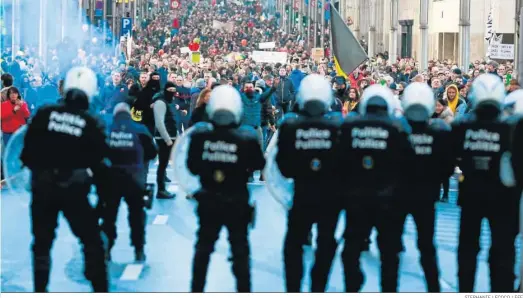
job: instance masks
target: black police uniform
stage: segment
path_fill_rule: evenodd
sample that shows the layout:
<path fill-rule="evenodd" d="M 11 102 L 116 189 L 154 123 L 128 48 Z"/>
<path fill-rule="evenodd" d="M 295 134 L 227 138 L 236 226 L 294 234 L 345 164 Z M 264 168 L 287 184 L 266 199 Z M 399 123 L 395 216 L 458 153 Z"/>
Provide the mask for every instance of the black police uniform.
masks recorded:
<path fill-rule="evenodd" d="M 512 157 L 511 160 L 515 178 L 516 180 L 516 187 L 521 188 L 523 187 L 523 138 L 520 137 L 523 135 L 523 116 L 519 115 L 512 115 L 508 121 L 513 128 L 511 147 L 511 153 Z"/>
<path fill-rule="evenodd" d="M 96 214 L 88 200 L 88 196 L 92 182 L 88 171 L 89 167 L 93 172 L 108 154 L 108 150 L 103 130 L 92 116 L 87 114 L 88 100 L 82 91 L 70 90 L 64 105 L 54 105 L 41 108 L 29 124 L 21 157 L 22 163 L 32 171 L 32 197 L 31 208 L 33 243 L 32 245 L 33 257 L 34 288 L 36 292 L 46 292 L 51 264 L 50 253 L 57 225 L 58 214 L 61 210 L 69 223 L 72 231 L 80 240 L 83 245 L 86 278 L 91 281 L 94 292 L 104 292 L 108 291 L 108 284 L 103 244 Z"/>
<path fill-rule="evenodd" d="M 238 128 L 218 126 L 212 131 L 199 128 L 191 137 L 188 154 L 187 166 L 191 173 L 200 177 L 202 188 L 193 196 L 200 202 L 197 211 L 199 219 L 199 227 L 193 262 L 193 275 L 191 287 L 191 292 L 203 292 L 210 258 L 222 227 L 225 226 L 228 230 L 232 253 L 232 268 L 237 280 L 237 292 L 251 292 L 250 263 L 250 250 L 248 240 L 248 226 L 253 215 L 253 209 L 249 204 L 249 193 L 247 187 L 247 182 L 250 175 L 249 170 L 262 170 L 265 164 L 264 157 L 256 133 L 253 129 L 245 127 Z"/>
<path fill-rule="evenodd" d="M 134 122 L 128 112 L 122 111 L 115 115 L 110 131 L 109 140 L 109 145 L 111 149 L 110 156 L 112 164 L 109 174 L 111 185 L 102 199 L 104 204 L 102 228 L 109 240 L 109 249 L 111 249 L 117 236 L 116 221 L 122 196 L 128 205 L 129 213 L 128 217 L 131 230 L 131 243 L 135 250 L 137 262 L 144 259 L 143 250 L 145 242 L 145 227 L 146 215 L 144 209 L 144 197 L 147 175 L 147 166 L 150 160 L 154 159 L 157 154 L 157 149 L 152 136 L 145 125 Z"/>
<path fill-rule="evenodd" d="M 367 239 L 373 227 L 377 227 L 378 233 L 377 238 L 381 261 L 381 287 L 384 292 L 397 292 L 398 278 L 399 254 L 402 248 L 401 238 L 403 218 L 397 200 L 399 189 L 408 170 L 408 161 L 414 153 L 407 134 L 409 127 L 388 115 L 386 111 L 371 111 L 366 115 L 362 115 L 346 118 L 340 129 L 340 142 L 338 162 L 342 169 L 341 174 L 342 180 L 340 184 L 346 213 L 345 244 L 342 256 L 345 274 L 345 284 L 347 292 L 358 292 L 365 281 L 360 266 L 360 255 L 366 246 Z"/>
<path fill-rule="evenodd" d="M 479 243 L 482 218 L 489 219 L 492 240 L 489 255 L 491 292 L 509 292 L 514 290 L 515 237 L 518 233 L 518 224 L 519 196 L 516 192 L 516 188 L 509 188 L 503 185 L 500 179 L 500 160 L 503 153 L 509 149 L 512 129 L 510 124 L 501 119 L 501 112 L 497 107 L 486 105 L 479 106 L 470 114 L 466 115 L 453 123 L 452 128 L 454 156 L 458 159 L 458 164 L 464 175 L 459 184 L 459 193 L 458 202 L 461 207 L 460 229 L 458 255 L 458 275 L 460 292 L 472 292 L 474 288 L 475 276 L 477 264 L 477 255 L 480 249 Z"/>
<path fill-rule="evenodd" d="M 452 173 L 454 168 L 450 130 L 450 126 L 440 119 L 434 119 L 429 122 L 409 121 L 412 131 L 409 137 L 415 151 L 413 159 L 408 162 L 412 170 L 405 181 L 404 191 L 400 199 L 402 204 L 401 209 L 403 220 L 398 223 L 403 227 L 407 215 L 411 214 L 416 224 L 418 239 L 418 248 L 420 252 L 420 262 L 425 274 L 428 292 L 440 292 L 439 277 L 439 272 L 436 251 L 434 244 L 435 222 L 435 204 L 440 194 L 440 182 L 443 177 L 449 177 Z"/>
<path fill-rule="evenodd" d="M 286 280 L 286 291 L 291 292 L 300 292 L 303 273 L 303 248 L 313 224 L 317 222 L 318 234 L 318 244 L 314 266 L 311 273 L 311 292 L 324 292 L 327 284 L 331 266 L 337 247 L 337 242 L 334 236 L 341 208 L 340 200 L 336 193 L 337 181 L 337 175 L 335 171 L 338 161 L 334 158 L 335 154 L 338 130 L 342 120 L 338 117 L 327 115 L 321 115 L 314 117 L 303 115 L 288 115 L 279 129 L 278 150 L 276 161 L 283 176 L 294 179 L 295 189 L 292 208 L 288 211 L 287 232 L 284 244 L 284 256 Z"/>

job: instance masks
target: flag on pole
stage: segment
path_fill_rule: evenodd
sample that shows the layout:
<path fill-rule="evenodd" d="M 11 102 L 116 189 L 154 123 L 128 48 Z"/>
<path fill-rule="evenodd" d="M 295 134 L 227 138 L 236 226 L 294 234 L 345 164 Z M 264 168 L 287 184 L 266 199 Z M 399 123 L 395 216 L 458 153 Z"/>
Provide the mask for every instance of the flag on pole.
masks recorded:
<path fill-rule="evenodd" d="M 485 35 L 485 41 L 486 39 L 488 45 L 487 48 L 486 57 L 490 57 L 491 55 L 491 47 L 496 36 L 495 29 L 494 31 L 493 24 L 493 8 L 491 5 L 489 12 L 485 26 L 486 26 Z"/>
<path fill-rule="evenodd" d="M 361 64 L 369 58 L 361 46 L 358 41 L 335 8 L 331 2 L 330 4 L 331 26 L 332 50 L 332 54 L 334 58 L 336 73 L 338 75 L 346 77 Z"/>

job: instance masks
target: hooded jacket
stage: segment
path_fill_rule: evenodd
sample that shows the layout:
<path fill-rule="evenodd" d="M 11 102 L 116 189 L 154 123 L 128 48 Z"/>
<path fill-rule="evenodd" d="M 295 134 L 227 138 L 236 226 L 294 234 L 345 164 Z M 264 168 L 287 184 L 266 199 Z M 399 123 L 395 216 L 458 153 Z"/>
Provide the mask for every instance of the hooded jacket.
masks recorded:
<path fill-rule="evenodd" d="M 448 124 L 450 124 L 454 119 L 454 114 L 450 108 L 449 107 L 445 107 L 443 111 L 439 114 L 435 113 L 433 114 L 432 118 L 437 118 L 441 119 L 447 123 Z"/>
<path fill-rule="evenodd" d="M 465 100 L 461 98 L 461 97 L 459 93 L 459 88 L 454 84 L 449 84 L 445 90 L 444 95 L 447 100 L 448 101 L 450 110 L 454 113 L 455 117 L 461 116 L 465 114 L 467 110 L 467 105 Z M 456 92 L 456 98 L 452 101 L 447 97 L 447 93 L 450 88 L 454 88 Z"/>

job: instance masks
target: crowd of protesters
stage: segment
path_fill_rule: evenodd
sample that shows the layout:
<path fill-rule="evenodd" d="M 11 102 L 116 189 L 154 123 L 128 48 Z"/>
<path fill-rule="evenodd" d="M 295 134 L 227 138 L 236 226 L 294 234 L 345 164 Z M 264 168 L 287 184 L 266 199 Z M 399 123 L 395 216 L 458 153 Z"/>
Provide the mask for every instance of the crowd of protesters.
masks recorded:
<path fill-rule="evenodd" d="M 437 98 L 437 107 L 434 116 L 449 122 L 470 110 L 467 96 L 472 80 L 482 73 L 495 73 L 503 79 L 509 92 L 519 88 L 511 62 L 499 64 L 494 61 L 475 61 L 468 72 L 463 72 L 451 61 L 430 61 L 428 70 L 422 70 L 414 59 L 406 58 L 390 63 L 386 52 L 373 57 L 345 77 L 335 71 L 334 60 L 329 58 L 329 50 L 325 51 L 325 58 L 312 59 L 308 45 L 314 42 L 304 40 L 296 28 L 292 33 L 282 30 L 280 14 L 270 15 L 257 1 L 240 5 L 230 1 L 217 4 L 191 0 L 177 11 L 161 11 L 150 20 L 145 20 L 133 29 L 132 42 L 122 41 L 117 55 L 97 50 L 92 45 L 77 48 L 66 40 L 48 53 L 47 59 L 38 58 L 35 47 L 26 47 L 11 60 L 10 48 L 2 54 L 1 126 L 4 145 L 15 131 L 25 124 L 38 108 L 46 104 L 59 102 L 62 95 L 62 77 L 71 66 L 82 65 L 92 68 L 99 76 L 99 94 L 91 105 L 91 112 L 97 115 L 106 126 L 111 123 L 114 106 L 121 101 L 128 101 L 132 106 L 133 119 L 146 125 L 155 136 L 160 144 L 160 162 L 158 180 L 160 196 L 171 197 L 165 189 L 165 182 L 170 180 L 163 174 L 174 139 L 194 123 L 205 119 L 205 106 L 213 87 L 223 84 L 231 85 L 241 92 L 244 108 L 243 124 L 252 126 L 258 131 L 260 143 L 266 145 L 279 120 L 285 112 L 290 111 L 301 81 L 307 74 L 316 73 L 326 76 L 332 83 L 336 101 L 331 108 L 346 115 L 356 112 L 360 96 L 366 87 L 373 84 L 386 85 L 394 91 L 399 102 L 404 88 L 411 82 L 425 82 L 433 88 Z M 288 56 L 287 63 L 256 63 L 250 54 L 263 42 L 275 42 L 275 51 L 286 52 Z M 196 61 L 183 48 L 198 44 L 201 61 Z M 317 38 L 323 38 L 327 49 L 329 36 L 320 32 Z M 215 21 L 227 25 L 217 29 Z M 396 111 L 402 113 L 399 103 Z M 163 100 L 165 105 L 155 104 Z M 448 197 L 448 187 L 444 196 Z M 165 116 L 168 112 L 172 119 Z"/>

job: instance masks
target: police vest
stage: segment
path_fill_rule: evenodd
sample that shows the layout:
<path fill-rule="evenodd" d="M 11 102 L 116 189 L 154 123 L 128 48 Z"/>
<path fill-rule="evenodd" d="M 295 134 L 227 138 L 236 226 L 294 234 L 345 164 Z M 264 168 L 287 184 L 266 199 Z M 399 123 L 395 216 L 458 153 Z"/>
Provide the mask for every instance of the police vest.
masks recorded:
<path fill-rule="evenodd" d="M 109 135 L 109 145 L 112 151 L 111 160 L 113 166 L 120 167 L 136 167 L 140 168 L 143 167 L 144 157 L 143 149 L 138 134 L 133 129 L 134 124 L 129 118 L 129 121 L 117 121 L 113 123 L 111 131 Z"/>

